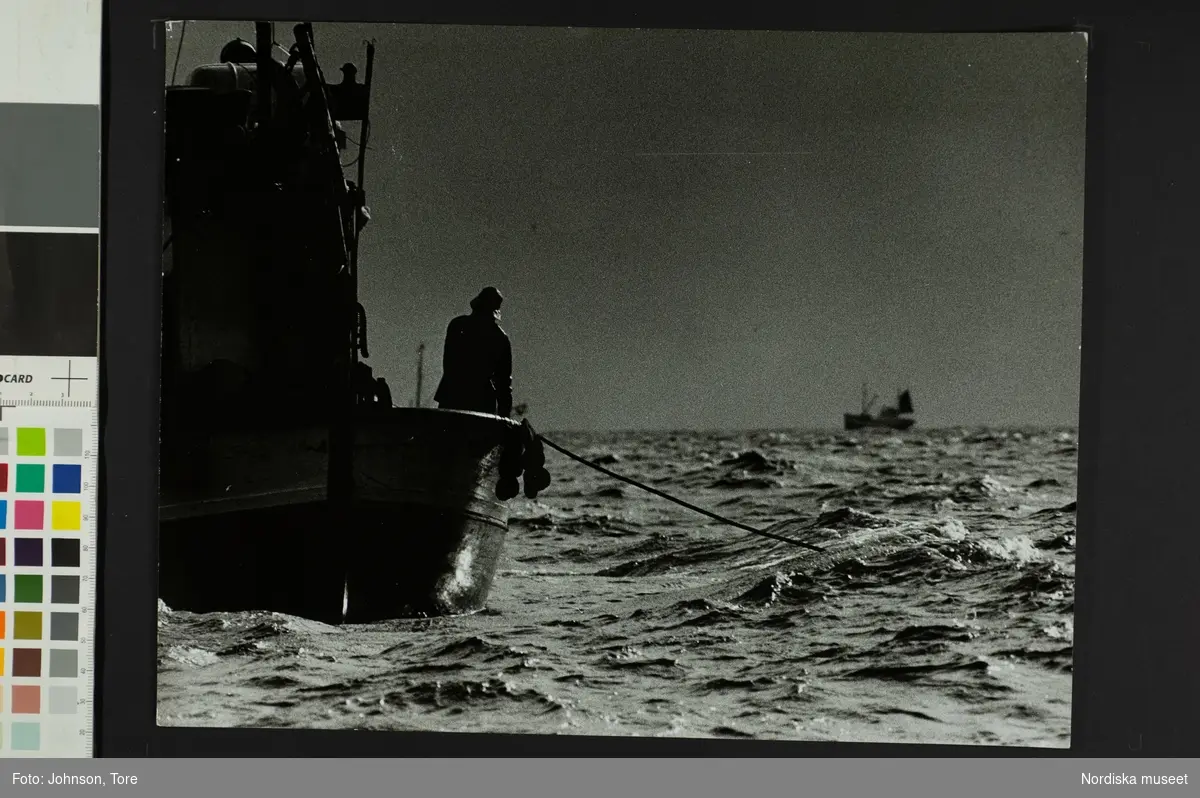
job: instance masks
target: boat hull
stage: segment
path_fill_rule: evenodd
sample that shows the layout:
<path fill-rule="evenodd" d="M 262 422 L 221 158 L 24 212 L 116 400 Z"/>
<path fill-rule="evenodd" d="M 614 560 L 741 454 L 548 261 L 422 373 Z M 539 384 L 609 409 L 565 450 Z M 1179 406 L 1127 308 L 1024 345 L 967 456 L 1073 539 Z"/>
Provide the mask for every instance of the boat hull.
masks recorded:
<path fill-rule="evenodd" d="M 346 622 L 359 623 L 402 617 L 463 614 L 483 609 L 501 556 L 508 525 L 508 506 L 495 496 L 500 461 L 516 423 L 487 414 L 429 409 L 392 410 L 387 420 L 361 426 L 356 430 L 354 527 L 359 542 L 347 567 Z"/>
<path fill-rule="evenodd" d="M 328 502 L 321 500 L 269 507 L 243 508 L 197 516 L 160 519 L 159 554 L 159 597 L 172 609 L 201 613 L 263 610 L 288 614 L 333 624 L 342 622 L 345 562 L 352 552 L 336 531 L 339 526 Z"/>
<path fill-rule="evenodd" d="M 164 498 L 160 512 L 160 597 L 171 608 L 200 612 L 262 610 L 282 612 L 332 623 L 469 613 L 484 608 L 502 552 L 508 523 L 507 506 L 494 496 L 500 462 L 515 422 L 486 414 L 408 408 L 386 411 L 358 421 L 355 432 L 353 497 L 348 507 L 332 505 L 326 494 L 327 438 L 321 429 L 235 436 L 209 441 L 186 458 L 189 479 L 182 479 L 180 459 L 163 463 Z M 184 482 L 189 495 L 167 489 Z"/>
<path fill-rule="evenodd" d="M 502 553 L 507 529 L 507 519 L 480 517 L 421 504 L 397 504 L 362 502 L 354 508 L 356 532 L 364 542 L 359 550 L 363 556 L 351 558 L 347 568 L 344 622 L 367 623 L 399 618 L 428 617 L 468 614 L 484 609 Z"/>
<path fill-rule="evenodd" d="M 915 419 L 901 416 L 885 417 L 875 417 L 867 415 L 846 413 L 844 417 L 844 429 L 849 430 L 870 429 L 874 428 L 896 430 L 907 430 L 915 424 Z"/>

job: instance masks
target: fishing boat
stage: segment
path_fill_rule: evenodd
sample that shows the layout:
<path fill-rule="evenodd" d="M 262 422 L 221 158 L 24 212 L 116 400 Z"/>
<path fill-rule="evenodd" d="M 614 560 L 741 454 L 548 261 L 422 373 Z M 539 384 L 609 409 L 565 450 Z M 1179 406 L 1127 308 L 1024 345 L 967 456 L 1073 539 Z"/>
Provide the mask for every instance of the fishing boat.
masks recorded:
<path fill-rule="evenodd" d="M 877 395 L 868 399 L 869 390 L 864 385 L 862 407 L 859 413 L 844 413 L 844 429 L 849 430 L 857 430 L 871 428 L 895 430 L 907 430 L 916 422 L 911 416 L 913 408 L 910 390 L 898 391 L 896 405 L 883 407 L 878 415 L 873 415 L 871 409 L 878 400 Z"/>
<path fill-rule="evenodd" d="M 507 532 L 508 510 L 494 488 L 520 430 L 517 422 L 496 415 L 393 404 L 387 383 L 368 366 L 367 314 L 358 299 L 359 241 L 369 219 L 364 190 L 374 45 L 367 44 L 364 82 L 353 64 L 343 65 L 341 83 L 327 82 L 318 59 L 312 24 L 294 25 L 294 44 L 286 50 L 276 43 L 274 23 L 256 22 L 256 42 L 237 40 L 226 45 L 216 63 L 199 67 L 165 94 L 166 151 L 161 390 L 159 590 L 165 605 L 194 612 L 268 610 L 334 623 L 475 612 L 485 606 Z M 357 141 L 345 132 L 346 122 L 357 123 Z M 357 165 L 357 180 L 346 179 L 349 166 Z"/>

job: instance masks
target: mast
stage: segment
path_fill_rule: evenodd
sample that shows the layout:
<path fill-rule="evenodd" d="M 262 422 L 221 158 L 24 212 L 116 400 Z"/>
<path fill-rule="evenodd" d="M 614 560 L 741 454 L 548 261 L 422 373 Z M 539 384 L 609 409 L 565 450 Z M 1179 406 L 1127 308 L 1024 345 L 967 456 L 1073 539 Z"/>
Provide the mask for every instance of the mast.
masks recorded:
<path fill-rule="evenodd" d="M 256 39 L 256 72 L 255 83 L 256 105 L 256 116 L 259 123 L 265 122 L 270 119 L 272 108 L 271 76 L 270 65 L 273 54 L 273 23 L 265 21 L 255 21 Z"/>
<path fill-rule="evenodd" d="M 418 356 L 415 407 L 418 408 L 422 407 L 423 360 L 425 345 L 422 341 L 418 348 Z"/>
<path fill-rule="evenodd" d="M 355 217 L 354 236 L 351 243 L 350 264 L 350 275 L 356 303 L 357 301 L 358 266 L 359 247 L 361 232 L 358 226 L 357 209 L 365 201 L 365 162 L 370 131 L 370 97 L 375 49 L 374 43 L 368 42 L 366 54 L 366 71 L 363 87 L 364 106 L 360 123 L 358 152 L 357 157 L 357 180 L 356 187 L 358 194 L 355 201 Z M 356 345 L 351 357 L 355 363 L 358 359 L 358 346 Z"/>
<path fill-rule="evenodd" d="M 312 26 L 308 22 L 294 26 L 298 59 L 303 66 L 308 99 L 305 108 L 318 179 L 324 181 L 328 199 L 334 213 L 326 235 L 338 249 L 334 281 L 334 294 L 331 298 L 336 330 L 345 348 L 340 347 L 331 375 L 336 382 L 329 432 L 328 469 L 328 498 L 336 516 L 348 517 L 353 493 L 354 418 L 356 403 L 353 375 L 357 359 L 358 343 L 353 332 L 358 305 L 353 274 L 353 257 L 357 236 L 354 198 L 349 197 L 340 159 L 327 85 L 317 60 Z M 345 213 L 351 214 L 350 227 L 346 225 Z"/>

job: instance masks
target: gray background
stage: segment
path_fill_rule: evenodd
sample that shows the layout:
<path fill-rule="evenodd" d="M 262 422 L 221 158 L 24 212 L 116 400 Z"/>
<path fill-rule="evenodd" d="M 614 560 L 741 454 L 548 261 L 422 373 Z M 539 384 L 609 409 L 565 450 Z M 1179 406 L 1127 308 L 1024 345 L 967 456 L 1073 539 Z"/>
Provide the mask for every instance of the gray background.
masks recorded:
<path fill-rule="evenodd" d="M 750 795 L 758 797 L 908 795 L 984 798 L 1022 796 L 1195 796 L 1199 760 L 1064 759 L 1019 760 L 971 759 L 885 760 L 706 760 L 684 759 L 585 760 L 553 759 L 529 760 L 488 759 L 322 760 L 275 759 L 254 761 L 170 760 L 73 760 L 6 762 L 0 773 L 5 795 L 13 798 L 97 793 L 94 787 L 13 785 L 11 772 L 49 778 L 51 774 L 105 777 L 110 793 L 126 798 L 231 795 L 287 796 L 291 798 L 338 795 L 436 798 L 440 796 L 505 796 L 569 798 L 636 796 L 699 798 Z M 1188 785 L 1154 786 L 1088 786 L 1081 783 L 1084 772 L 1100 776 L 1113 773 L 1141 776 L 1188 776 Z M 113 787 L 110 772 L 137 777 L 138 784 Z"/>
<path fill-rule="evenodd" d="M 1200 371 L 1179 366 L 1194 361 L 1200 334 L 1189 297 L 1200 295 L 1195 238 L 1195 187 L 1200 185 L 1195 135 L 1200 119 L 1195 89 L 1200 73 L 1194 38 L 1195 14 L 1146 13 L 1127 0 L 1122 11 L 1101 17 L 1080 3 L 1017 0 L 1001 5 L 944 4 L 934 7 L 832 5 L 742 12 L 729 6 L 718 17 L 701 11 L 627 14 L 554 11 L 561 24 L 780 27 L 807 29 L 1062 29 L 1083 24 L 1093 31 L 1089 68 L 1087 240 L 1085 245 L 1076 661 L 1072 739 L 1074 749 L 1096 755 L 1178 756 L 1199 751 L 1198 637 L 1179 620 L 1200 617 L 1195 564 L 1200 556 L 1200 537 L 1188 533 L 1195 521 L 1194 453 L 1200 442 L 1195 425 L 1174 425 L 1168 434 L 1149 434 L 1141 421 L 1190 403 L 1200 394 Z M 332 10 L 327 0 L 129 0 L 106 6 L 112 18 L 111 166 L 106 191 L 108 206 L 106 300 L 106 372 L 112 396 L 106 410 L 106 439 L 122 442 L 109 450 L 105 514 L 120 534 L 108 536 L 103 556 L 109 571 L 132 574 L 104 591 L 106 657 L 101 725 L 104 751 L 138 756 L 184 753 L 190 756 L 301 755 L 489 754 L 570 753 L 809 756 L 968 755 L 968 748 L 752 742 L 536 738 L 500 735 L 357 734 L 286 731 L 171 730 L 155 727 L 155 601 L 153 555 L 157 534 L 157 438 L 160 286 L 153 266 L 161 260 L 162 230 L 147 221 L 161 217 L 163 42 L 151 36 L 153 19 L 211 17 L 388 19 L 402 17 L 480 22 L 517 21 L 514 11 L 457 16 L 443 8 L 402 9 L 390 0 L 344 0 Z M 794 796 L 804 784 L 791 772 L 781 781 Z"/>
<path fill-rule="evenodd" d="M 3 138 L 0 147 L 0 226 L 26 226 L 99 228 L 100 190 L 101 113 L 98 106 L 12 103 L 0 105 L 0 130 Z"/>

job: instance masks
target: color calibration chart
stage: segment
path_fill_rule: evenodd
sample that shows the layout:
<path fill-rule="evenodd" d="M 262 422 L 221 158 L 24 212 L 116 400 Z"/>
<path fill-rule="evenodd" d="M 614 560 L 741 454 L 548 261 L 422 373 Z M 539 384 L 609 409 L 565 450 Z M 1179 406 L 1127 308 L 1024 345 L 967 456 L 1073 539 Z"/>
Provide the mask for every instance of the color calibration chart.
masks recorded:
<path fill-rule="evenodd" d="M 98 356 L 101 176 L 101 0 L 0 0 L 0 124 L 5 146 L 0 147 L 0 313 L 0 758 L 92 758 L 97 579 Z"/>
<path fill-rule="evenodd" d="M 96 593 L 97 369 L 97 358 L 0 357 L 0 753 L 6 756 L 91 757 L 92 737 Z"/>

